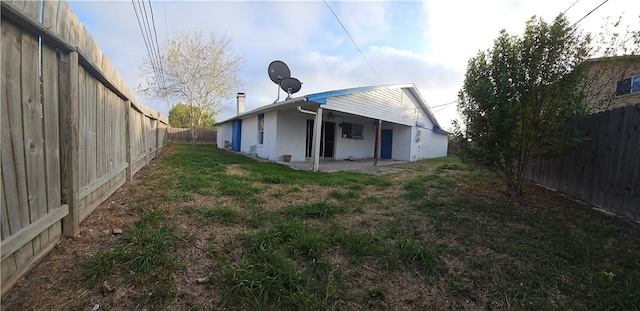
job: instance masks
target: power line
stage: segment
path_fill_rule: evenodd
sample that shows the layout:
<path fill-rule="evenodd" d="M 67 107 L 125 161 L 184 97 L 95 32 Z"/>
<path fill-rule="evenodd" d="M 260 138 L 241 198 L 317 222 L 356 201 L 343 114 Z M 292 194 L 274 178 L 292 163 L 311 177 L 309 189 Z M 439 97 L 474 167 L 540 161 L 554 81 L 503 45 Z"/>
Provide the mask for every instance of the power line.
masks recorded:
<path fill-rule="evenodd" d="M 381 82 L 382 84 L 386 86 L 386 84 L 367 59 L 356 43 L 351 36 L 344 25 L 336 14 L 330 6 L 326 0 L 322 0 L 329 9 L 336 19 L 359 53 L 374 73 Z"/>
<path fill-rule="evenodd" d="M 442 107 L 436 110 L 432 111 L 433 114 L 434 112 L 434 114 L 438 112 L 446 109 L 450 107 L 446 106 L 443 106 L 445 107 Z"/>
<path fill-rule="evenodd" d="M 456 100 L 442 104 L 433 106 L 430 106 L 430 108 L 437 108 L 439 107 L 451 105 L 451 104 L 459 102 L 457 101 L 459 100 Z"/>
<path fill-rule="evenodd" d="M 572 4 L 562 13 L 563 15 L 576 4 L 581 0 L 577 0 Z"/>
<path fill-rule="evenodd" d="M 147 9 L 144 3 L 144 0 L 139 0 L 139 5 L 141 5 L 143 9 L 143 14 L 141 15 L 145 25 L 145 29 L 149 43 L 152 56 L 154 59 L 158 76 L 160 78 L 159 52 L 155 48 L 157 40 L 155 40 L 152 32 L 151 31 L 151 27 L 149 22 L 149 18 L 147 13 Z M 162 81 L 157 81 L 160 82 Z"/>
<path fill-rule="evenodd" d="M 135 1 L 131 0 L 145 45 L 151 66 L 159 86 L 164 84 L 164 76 L 160 62 L 160 53 L 157 42 L 157 35 L 154 37 L 151 31 L 151 26 L 149 25 L 149 21 L 147 11 L 143 1 L 139 1 L 137 8 Z M 155 31 L 155 24 L 154 29 Z"/>
<path fill-rule="evenodd" d="M 573 28 L 579 23 L 587 17 L 592 13 L 598 9 L 607 2 L 610 0 L 604 0 L 601 4 L 596 7 L 589 12 L 579 20 L 570 27 Z"/>
<path fill-rule="evenodd" d="M 147 38 L 143 29 L 142 23 L 140 20 L 139 14 L 134 0 L 131 0 L 136 16 L 143 39 L 152 68 L 155 74 L 156 73 L 157 73 L 155 66 L 155 64 L 153 58 L 151 57 L 151 53 L 149 49 L 149 45 L 147 41 Z"/>
<path fill-rule="evenodd" d="M 153 28 L 155 36 L 155 41 L 157 52 L 159 67 L 160 71 L 160 75 L 162 79 L 162 86 L 164 86 L 164 81 L 165 83 L 164 76 L 164 72 L 162 63 L 162 59 L 158 42 L 158 37 L 156 28 L 154 15 L 152 6 L 151 5 L 151 0 L 149 0 L 149 5 L 151 13 L 152 21 Z"/>

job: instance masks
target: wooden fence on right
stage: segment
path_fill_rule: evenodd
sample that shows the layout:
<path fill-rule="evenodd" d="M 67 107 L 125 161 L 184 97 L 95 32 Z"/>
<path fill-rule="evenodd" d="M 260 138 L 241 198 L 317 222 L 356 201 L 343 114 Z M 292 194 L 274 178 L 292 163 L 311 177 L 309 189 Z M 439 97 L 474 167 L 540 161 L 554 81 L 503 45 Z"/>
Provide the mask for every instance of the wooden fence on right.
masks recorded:
<path fill-rule="evenodd" d="M 553 189 L 617 214 L 636 220 L 640 220 L 640 104 L 636 104 L 596 114 L 579 122 L 578 127 L 585 133 L 589 140 L 577 149 L 557 158 L 549 160 L 534 160 L 529 167 L 525 176 L 532 181 Z"/>
<path fill-rule="evenodd" d="M 169 127 L 167 130 L 167 140 L 175 142 L 182 142 L 191 143 L 192 141 L 191 133 L 189 128 L 177 128 Z M 217 140 L 217 131 L 207 130 L 200 130 L 196 139 L 196 143 L 208 143 L 215 144 Z"/>

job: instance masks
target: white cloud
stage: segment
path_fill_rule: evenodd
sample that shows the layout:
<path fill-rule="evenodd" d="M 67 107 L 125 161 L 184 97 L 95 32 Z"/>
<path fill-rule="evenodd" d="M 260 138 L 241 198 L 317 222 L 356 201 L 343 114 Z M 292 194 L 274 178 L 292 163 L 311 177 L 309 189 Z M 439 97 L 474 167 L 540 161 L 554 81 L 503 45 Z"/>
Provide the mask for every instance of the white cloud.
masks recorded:
<path fill-rule="evenodd" d="M 329 3 L 340 19 L 354 40 L 359 45 L 364 45 L 376 42 L 388 36 L 392 27 L 388 24 L 389 20 L 388 14 L 390 3 L 380 1 L 374 2 L 342 1 L 337 3 Z M 336 27 L 341 32 L 342 30 L 337 21 L 333 20 Z"/>
<path fill-rule="evenodd" d="M 464 70 L 468 59 L 476 55 L 479 50 L 485 50 L 491 47 L 500 30 L 505 28 L 510 34 L 520 35 L 524 30 L 525 22 L 534 15 L 550 22 L 559 14 L 571 6 L 576 1 L 572 0 L 550 2 L 536 1 L 497 0 L 479 1 L 472 1 L 456 0 L 446 1 L 428 0 L 423 3 L 424 36 L 429 42 L 430 59 L 434 62 L 446 64 Z M 640 3 L 621 0 L 612 0 L 607 2 L 578 24 L 578 27 L 588 32 L 597 33 L 603 24 L 603 18 L 607 16 L 617 17 L 626 11 L 626 15 L 634 15 L 635 19 L 629 18 L 628 22 L 635 23 L 636 29 L 638 21 L 637 17 L 640 12 Z M 566 15 L 569 21 L 575 23 L 600 4 L 600 0 L 584 0 L 578 2 L 567 11 Z"/>
<path fill-rule="evenodd" d="M 415 83 L 430 105 L 439 105 L 456 99 L 462 83 L 468 59 L 491 46 L 500 29 L 505 28 L 512 34 L 521 34 L 526 21 L 534 14 L 550 20 L 576 0 L 559 0 L 554 2 L 529 0 L 446 1 L 429 0 L 424 2 L 336 1 L 329 2 L 366 57 L 386 83 Z M 213 32 L 230 36 L 235 50 L 245 56 L 246 64 L 239 74 L 244 82 L 234 90 L 247 92 L 247 110 L 273 102 L 277 96 L 276 87 L 268 78 L 266 70 L 271 61 L 279 59 L 288 63 L 293 76 L 304 82 L 302 89 L 298 95 L 351 87 L 380 84 L 379 80 L 360 56 L 334 17 L 322 1 L 152 1 L 159 40 L 163 40 L 174 30 L 200 29 L 204 32 Z M 70 3 L 99 45 L 109 56 L 115 67 L 132 89 L 143 82 L 138 69 L 146 52 L 133 9 L 130 1 L 79 1 Z M 579 25 L 591 31 L 598 31 L 604 15 L 618 16 L 624 10 L 627 17 L 637 26 L 640 5 L 633 1 L 610 0 Z M 603 1 L 599 0 L 580 0 L 568 13 L 569 21 L 576 21 Z M 455 115 L 454 104 L 441 110 L 436 108 L 436 115 L 445 127 Z M 164 101 L 140 99 L 146 104 L 164 114 L 168 113 L 169 105 Z M 229 108 L 220 115 L 219 120 L 235 114 L 235 105 L 231 98 Z"/>

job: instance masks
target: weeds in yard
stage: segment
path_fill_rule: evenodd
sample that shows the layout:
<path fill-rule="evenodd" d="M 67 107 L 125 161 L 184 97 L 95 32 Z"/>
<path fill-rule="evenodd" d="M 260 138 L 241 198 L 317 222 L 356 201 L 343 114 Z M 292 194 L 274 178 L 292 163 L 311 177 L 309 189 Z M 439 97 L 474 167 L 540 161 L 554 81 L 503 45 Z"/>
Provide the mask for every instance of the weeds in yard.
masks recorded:
<path fill-rule="evenodd" d="M 203 224 L 216 223 L 221 223 L 227 225 L 244 223 L 247 220 L 245 214 L 235 209 L 228 207 L 212 207 L 194 206 L 192 207 L 188 207 L 184 209 L 184 213 L 191 215 L 195 215 L 198 220 Z"/>
<path fill-rule="evenodd" d="M 351 229 L 338 233 L 334 238 L 337 243 L 342 246 L 345 252 L 353 262 L 357 262 L 366 257 L 370 257 L 374 258 L 383 257 L 387 255 L 389 251 L 383 244 L 383 239 L 380 235 L 366 231 L 357 229 Z"/>
<path fill-rule="evenodd" d="M 98 283 L 110 279 L 117 280 L 112 276 L 117 275 L 126 283 L 137 286 L 148 292 L 151 302 L 163 305 L 171 301 L 175 297 L 176 289 L 174 271 L 182 264 L 176 253 L 176 247 L 183 241 L 178 234 L 176 225 L 166 218 L 161 211 L 153 211 L 142 216 L 140 220 L 128 228 L 115 246 L 100 252 L 83 264 L 82 276 L 86 284 L 93 287 Z"/>
<path fill-rule="evenodd" d="M 345 212 L 346 208 L 342 206 L 337 205 L 324 201 L 301 205 L 297 205 L 291 206 L 286 208 L 286 212 L 291 215 L 306 218 L 328 219 L 335 217 L 336 214 Z"/>
<path fill-rule="evenodd" d="M 244 251 L 241 261 L 226 266 L 220 274 L 222 289 L 230 289 L 225 291 L 226 304 L 244 309 L 260 310 L 273 309 L 287 309 L 312 310 L 325 309 L 335 298 L 337 282 L 332 266 L 326 256 L 327 242 L 326 233 L 321 229 L 311 228 L 303 222 L 291 220 L 280 220 L 272 228 L 245 235 L 241 238 Z"/>
<path fill-rule="evenodd" d="M 164 196 L 164 200 L 166 201 L 183 202 L 187 202 L 195 200 L 193 194 L 185 191 L 168 191 Z"/>
<path fill-rule="evenodd" d="M 329 194 L 332 197 L 340 201 L 347 201 L 358 198 L 360 196 L 361 192 L 361 191 L 351 189 L 347 191 L 335 190 L 330 191 Z"/>
<path fill-rule="evenodd" d="M 220 308 L 253 310 L 402 309 L 640 309 L 640 265 L 640 230 L 635 225 L 599 214 L 555 194 L 532 188 L 537 197 L 507 198 L 497 194 L 495 174 L 481 168 L 465 164 L 456 158 L 433 159 L 397 166 L 409 170 L 398 175 L 383 177 L 350 172 L 324 173 L 297 171 L 278 165 L 260 162 L 209 146 L 172 145 L 173 151 L 157 165 L 164 171 L 144 180 L 163 190 L 159 195 L 132 198 L 133 209 L 142 216 L 114 245 L 100 252 L 84 265 L 84 278 L 90 284 L 121 278 L 127 283 L 143 286 L 161 306 L 184 295 L 184 309 L 212 307 L 198 305 L 197 297 L 178 292 L 177 272 L 189 265 L 207 266 L 213 276 L 206 285 Z M 185 262 L 180 251 L 195 241 L 204 242 L 204 262 Z M 194 224 L 209 227 L 205 237 L 197 230 L 188 236 L 180 229 Z M 190 224 L 176 223 L 177 218 Z M 311 192 L 312 200 L 303 196 Z"/>

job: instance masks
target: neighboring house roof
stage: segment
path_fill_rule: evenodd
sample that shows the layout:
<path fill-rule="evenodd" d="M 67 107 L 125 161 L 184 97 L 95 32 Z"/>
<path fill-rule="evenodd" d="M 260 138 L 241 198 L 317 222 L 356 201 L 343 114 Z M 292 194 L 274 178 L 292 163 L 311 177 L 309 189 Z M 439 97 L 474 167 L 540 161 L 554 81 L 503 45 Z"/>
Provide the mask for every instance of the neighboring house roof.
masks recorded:
<path fill-rule="evenodd" d="M 393 85 L 387 85 L 369 86 L 335 90 L 311 94 L 306 95 L 289 99 L 264 106 L 255 109 L 241 114 L 220 122 L 220 124 L 255 115 L 277 110 L 293 108 L 307 102 L 322 105 L 326 104 L 328 98 L 348 95 L 385 89 L 408 89 L 416 99 L 434 125 L 434 131 L 449 135 L 447 131 L 442 130 L 434 115 L 419 92 L 414 84 L 395 84 Z"/>
<path fill-rule="evenodd" d="M 640 55 L 615 55 L 617 56 L 612 56 L 595 58 L 591 58 L 586 60 L 588 62 L 610 61 L 627 61 L 636 62 L 640 61 Z"/>

